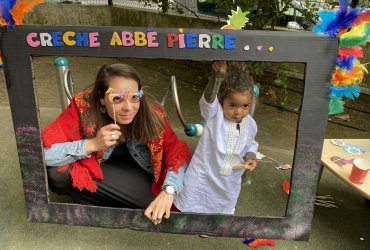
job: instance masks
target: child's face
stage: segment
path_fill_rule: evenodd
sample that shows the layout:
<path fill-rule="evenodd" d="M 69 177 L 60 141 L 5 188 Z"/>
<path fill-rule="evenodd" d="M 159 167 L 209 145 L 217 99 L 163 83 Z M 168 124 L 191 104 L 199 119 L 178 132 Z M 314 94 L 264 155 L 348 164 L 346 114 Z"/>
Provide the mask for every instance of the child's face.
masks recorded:
<path fill-rule="evenodd" d="M 251 102 L 251 94 L 247 91 L 243 91 L 245 92 L 233 92 L 227 95 L 223 101 L 222 105 L 225 118 L 231 121 L 236 122 L 241 122 L 243 118 L 244 118 L 249 114 Z"/>

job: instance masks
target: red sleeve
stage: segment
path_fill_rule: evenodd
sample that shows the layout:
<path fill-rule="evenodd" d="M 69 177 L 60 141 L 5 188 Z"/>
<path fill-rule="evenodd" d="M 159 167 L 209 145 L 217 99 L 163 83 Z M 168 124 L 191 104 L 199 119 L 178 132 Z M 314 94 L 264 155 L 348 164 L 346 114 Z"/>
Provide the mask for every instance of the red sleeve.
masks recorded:
<path fill-rule="evenodd" d="M 191 153 L 187 144 L 183 141 L 177 138 L 176 134 L 174 132 L 166 119 L 164 119 L 165 124 L 164 143 L 164 156 L 165 164 L 167 169 L 173 171 L 178 172 L 179 167 L 183 166 L 185 163 L 190 161 L 191 157 Z"/>

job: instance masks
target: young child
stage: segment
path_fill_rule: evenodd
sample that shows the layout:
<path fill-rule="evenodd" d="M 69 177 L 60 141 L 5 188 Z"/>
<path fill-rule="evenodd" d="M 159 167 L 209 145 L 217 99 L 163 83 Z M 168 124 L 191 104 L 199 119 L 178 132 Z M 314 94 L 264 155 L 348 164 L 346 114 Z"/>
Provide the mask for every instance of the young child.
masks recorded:
<path fill-rule="evenodd" d="M 183 190 L 175 198 L 174 204 L 181 212 L 214 213 L 233 214 L 241 188 L 241 176 L 246 169 L 252 171 L 256 166 L 256 155 L 258 144 L 255 140 L 257 129 L 255 121 L 249 114 L 253 98 L 253 81 L 241 63 L 230 63 L 228 68 L 225 61 L 215 61 L 212 66 L 212 76 L 199 102 L 202 117 L 206 120 L 206 125 L 185 175 Z"/>

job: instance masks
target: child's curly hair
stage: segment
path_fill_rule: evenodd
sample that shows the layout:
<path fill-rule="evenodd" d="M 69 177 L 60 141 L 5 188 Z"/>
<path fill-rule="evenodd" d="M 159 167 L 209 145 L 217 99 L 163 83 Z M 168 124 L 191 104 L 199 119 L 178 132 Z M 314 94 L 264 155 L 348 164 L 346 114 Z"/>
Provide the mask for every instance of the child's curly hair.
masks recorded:
<path fill-rule="evenodd" d="M 218 96 L 219 101 L 221 104 L 228 94 L 235 92 L 243 92 L 248 91 L 251 95 L 252 99 L 254 95 L 253 87 L 255 82 L 246 69 L 243 63 L 239 62 L 232 62 L 228 64 L 226 77 L 223 81 L 219 89 Z"/>

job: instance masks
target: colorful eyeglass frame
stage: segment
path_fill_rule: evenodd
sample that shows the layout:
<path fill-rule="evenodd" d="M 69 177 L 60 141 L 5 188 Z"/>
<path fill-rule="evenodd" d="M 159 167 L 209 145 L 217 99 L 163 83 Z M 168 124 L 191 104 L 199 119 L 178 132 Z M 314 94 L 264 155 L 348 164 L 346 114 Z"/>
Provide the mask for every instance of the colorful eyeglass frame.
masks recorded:
<path fill-rule="evenodd" d="M 332 139 L 331 142 L 333 144 L 341 147 L 350 154 L 355 155 L 360 155 L 367 151 L 369 150 L 364 147 L 356 145 L 348 144 L 340 140 L 336 139 Z"/>
<path fill-rule="evenodd" d="M 140 101 L 144 94 L 143 88 L 142 88 L 136 92 L 133 93 L 129 91 L 122 90 L 118 90 L 113 88 L 109 88 L 106 92 L 105 94 L 108 95 L 109 101 L 113 104 L 118 104 L 127 99 L 132 103 L 136 103 Z"/>

